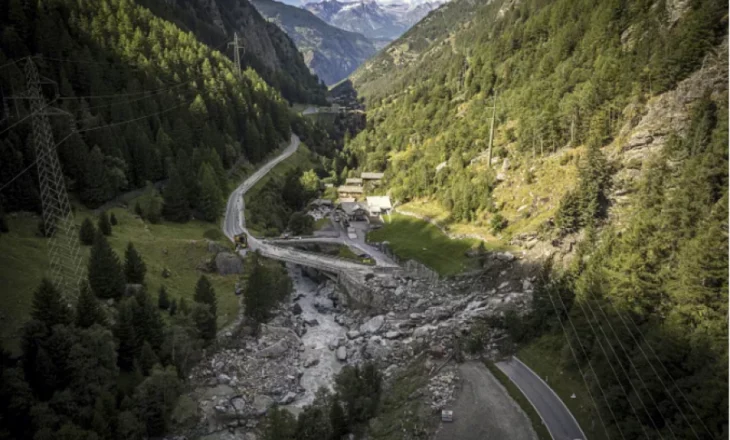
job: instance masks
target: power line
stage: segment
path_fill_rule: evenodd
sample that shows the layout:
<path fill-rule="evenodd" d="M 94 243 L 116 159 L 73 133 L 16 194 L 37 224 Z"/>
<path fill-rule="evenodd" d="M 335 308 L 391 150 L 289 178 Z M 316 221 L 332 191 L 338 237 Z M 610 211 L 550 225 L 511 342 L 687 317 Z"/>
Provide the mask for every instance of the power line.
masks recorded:
<path fill-rule="evenodd" d="M 140 117 L 119 122 L 110 124 L 106 124 L 101 126 L 88 128 L 74 131 L 55 144 L 53 148 L 55 149 L 69 138 L 75 134 L 117 126 L 137 121 L 162 114 L 192 103 L 192 99 L 191 101 L 182 103 L 176 106 L 171 107 L 162 111 L 157 112 Z M 22 170 L 0 188 L 0 193 L 17 179 L 31 168 L 38 163 L 38 161 L 44 157 L 43 155 L 39 155 L 32 163 Z"/>
<path fill-rule="evenodd" d="M 18 125 L 27 119 L 34 116 L 43 111 L 44 111 L 50 107 L 56 100 L 54 98 L 54 100 L 48 103 L 44 104 L 41 108 L 37 110 L 32 112 L 4 129 L 4 130 L 0 131 L 0 135 L 4 134 L 6 132 L 14 127 Z"/>
<path fill-rule="evenodd" d="M 581 301 L 576 301 L 581 310 L 582 311 L 600 349 L 606 359 L 608 365 L 613 374 L 629 405 L 644 433 L 645 438 L 649 438 L 646 428 L 639 417 L 635 407 L 629 398 L 628 393 L 622 384 L 618 374 L 612 364 L 600 338 L 594 328 L 593 324 L 589 318 Z M 605 342 L 608 342 L 607 337 Z"/>
<path fill-rule="evenodd" d="M 590 305 L 590 299 L 586 298 L 585 302 L 579 300 L 579 305 L 584 311 L 583 304 L 588 307 L 602 334 L 619 367 L 628 381 L 631 388 L 637 397 L 647 417 L 652 424 L 659 437 L 663 439 L 663 437 L 651 416 L 646 406 L 640 396 L 638 391 L 632 381 L 630 376 L 624 367 L 618 354 L 611 343 L 611 342 L 595 312 Z M 629 395 L 625 388 L 623 387 L 627 400 L 634 411 L 634 407 L 630 400 Z M 642 426 L 646 436 L 649 438 L 644 426 L 638 416 L 638 413 L 635 412 L 637 419 Z M 592 330 L 593 330 L 593 326 L 587 314 L 585 314 L 587 320 Z M 617 380 L 620 384 L 620 380 L 617 375 Z M 598 336 L 594 331 L 594 335 L 598 338 Z M 599 345 L 603 349 L 599 339 Z M 608 358 L 604 350 L 604 355 Z M 612 368 L 611 368 L 614 372 L 616 371 Z M 639 376 L 642 381 L 644 380 Z"/>
<path fill-rule="evenodd" d="M 617 341 L 630 365 L 633 369 L 650 398 L 654 406 L 657 410 L 663 421 L 665 426 L 667 427 L 674 438 L 676 439 L 676 435 L 670 424 L 667 423 L 666 419 L 662 413 L 660 408 L 653 396 L 646 383 L 631 358 L 621 339 L 611 323 L 609 318 L 599 301 L 595 301 L 604 318 L 603 321 L 607 323 L 610 329 Z M 638 393 L 634 387 L 634 391 Z M 654 425 L 655 429 L 659 429 Z"/>
<path fill-rule="evenodd" d="M 683 411 L 666 385 L 646 354 L 641 345 L 627 325 L 620 312 L 613 302 L 607 299 L 607 301 L 611 306 L 631 336 L 632 339 L 655 374 L 675 406 L 678 410 L 689 427 L 695 435 L 699 438 L 699 436 Z M 712 433 L 701 418 L 697 413 L 694 407 L 673 378 L 664 364 L 648 342 L 636 323 L 629 317 L 626 318 L 631 322 L 637 332 L 646 344 L 646 345 L 663 369 L 667 376 L 672 382 L 675 387 L 692 411 L 695 416 L 699 421 L 710 436 L 712 436 Z"/>
<path fill-rule="evenodd" d="M 608 438 L 609 435 L 607 428 L 592 392 L 578 360 L 577 356 L 570 341 L 568 333 L 561 319 L 551 293 L 548 286 L 546 290 L 550 299 L 554 311 L 555 311 L 557 319 L 565 336 L 567 343 L 585 386 L 591 400 L 601 423 Z M 558 297 L 562 305 L 566 317 L 572 328 L 577 340 L 583 354 L 588 360 L 588 366 L 596 379 L 596 383 L 602 395 L 607 407 L 613 418 L 621 436 L 625 440 L 624 436 L 617 419 L 613 411 L 608 402 L 605 392 L 601 386 L 597 375 L 591 363 L 591 359 L 588 359 L 586 351 L 577 335 L 575 327 L 570 319 L 567 309 L 561 298 L 559 292 Z"/>

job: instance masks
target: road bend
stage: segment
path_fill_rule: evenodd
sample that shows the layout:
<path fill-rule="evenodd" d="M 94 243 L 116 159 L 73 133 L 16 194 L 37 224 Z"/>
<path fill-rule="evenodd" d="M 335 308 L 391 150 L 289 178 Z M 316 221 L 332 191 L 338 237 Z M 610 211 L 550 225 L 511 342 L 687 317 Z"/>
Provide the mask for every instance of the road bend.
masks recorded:
<path fill-rule="evenodd" d="M 366 271 L 370 270 L 369 266 L 344 259 L 316 254 L 271 244 L 252 236 L 247 230 L 244 216 L 245 208 L 244 195 L 269 172 L 278 164 L 296 152 L 300 144 L 300 139 L 292 133 L 290 144 L 280 154 L 264 165 L 249 177 L 231 193 L 227 203 L 225 215 L 222 224 L 223 233 L 232 241 L 235 235 L 245 233 L 248 237 L 248 247 L 252 250 L 259 250 L 262 255 L 270 258 L 323 270 L 338 272 L 343 270 Z"/>

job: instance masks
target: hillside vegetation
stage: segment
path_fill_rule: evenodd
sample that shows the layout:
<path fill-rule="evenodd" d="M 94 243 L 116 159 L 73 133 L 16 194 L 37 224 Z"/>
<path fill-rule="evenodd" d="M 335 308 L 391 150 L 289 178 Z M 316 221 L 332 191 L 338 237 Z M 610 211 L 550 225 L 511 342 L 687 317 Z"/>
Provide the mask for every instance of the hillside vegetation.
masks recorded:
<path fill-rule="evenodd" d="M 228 45 L 237 33 L 243 48 L 240 55 L 243 68 L 249 67 L 256 71 L 268 84 L 280 91 L 283 97 L 292 102 L 324 103 L 326 89 L 315 75 L 310 73 L 301 54 L 286 33 L 273 24 L 266 21 L 248 0 L 219 0 L 212 2 L 205 0 L 138 0 L 138 3 L 150 8 L 155 14 L 178 25 L 182 29 L 192 31 L 200 41 L 224 53 L 233 59 L 233 47 Z"/>
<path fill-rule="evenodd" d="M 472 226 L 509 239 L 528 232 L 552 254 L 561 243 L 579 241 L 570 265 L 546 268 L 535 294 L 533 313 L 520 317 L 508 314 L 500 323 L 527 352 L 545 336 L 558 343 L 541 346 L 557 364 L 548 369 L 571 376 L 560 383 L 586 383 L 590 408 L 580 413 L 586 433 L 599 429 L 609 438 L 715 438 L 727 436 L 728 297 L 727 172 L 728 161 L 726 5 L 712 1 L 496 1 L 478 5 L 458 0 L 433 14 L 352 75 L 355 86 L 367 99 L 368 126 L 345 147 L 360 170 L 385 170 L 388 188 L 403 208 L 436 218 L 453 229 Z M 496 117 L 492 163 L 488 159 L 490 122 L 496 101 Z"/>
<path fill-rule="evenodd" d="M 71 115 L 53 118 L 55 139 L 60 143 L 58 151 L 70 190 L 79 192 L 80 200 L 89 207 L 96 207 L 123 191 L 144 186 L 146 181 L 158 181 L 170 177 L 173 167 L 182 174 L 189 203 L 196 204 L 195 178 L 201 175 L 203 161 L 214 170 L 222 183 L 224 169 L 243 159 L 256 162 L 290 136 L 289 114 L 286 102 L 251 69 L 238 78 L 230 59 L 199 42 L 194 36 L 159 18 L 130 0 L 114 0 L 67 2 L 58 0 L 31 4 L 14 0 L 1 9 L 0 19 L 5 27 L 0 63 L 35 54 L 41 74 L 57 83 L 60 96 L 54 104 Z M 6 182 L 32 163 L 35 157 L 33 142 L 28 142 L 31 124 L 22 124 L 3 134 L 0 142 L 0 180 Z M 30 171 L 14 181 L 0 196 L 5 211 L 38 210 L 37 179 Z M 5 65 L 0 71 L 0 87 L 5 97 L 25 90 L 23 62 Z"/>
<path fill-rule="evenodd" d="M 272 0 L 254 0 L 253 4 L 264 17 L 278 26 L 289 35 L 302 53 L 307 66 L 326 84 L 334 84 L 345 78 L 376 51 L 372 43 L 362 35 L 354 32 L 349 32 L 327 24 L 309 11 Z"/>

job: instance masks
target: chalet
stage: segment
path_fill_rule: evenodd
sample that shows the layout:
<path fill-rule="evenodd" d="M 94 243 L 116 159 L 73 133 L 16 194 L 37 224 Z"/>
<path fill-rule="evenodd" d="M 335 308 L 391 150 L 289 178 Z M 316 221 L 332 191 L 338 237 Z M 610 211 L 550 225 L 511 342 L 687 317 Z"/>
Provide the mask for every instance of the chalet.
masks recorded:
<path fill-rule="evenodd" d="M 389 196 L 368 196 L 366 199 L 369 215 L 375 217 L 385 214 L 389 214 L 392 209 L 392 205 Z"/>
<path fill-rule="evenodd" d="M 345 184 L 347 185 L 362 186 L 363 182 L 363 179 L 361 178 L 347 178 Z"/>
<path fill-rule="evenodd" d="M 318 207 L 332 208 L 333 207 L 333 203 L 331 200 L 327 199 L 316 199 L 312 201 L 310 205 Z"/>
<path fill-rule="evenodd" d="M 350 197 L 357 198 L 363 196 L 363 188 L 364 187 L 360 186 L 349 185 L 339 186 L 337 191 L 340 198 L 346 197 Z"/>
<path fill-rule="evenodd" d="M 366 204 L 359 202 L 343 202 L 339 204 L 339 208 L 345 215 L 348 221 L 365 221 L 368 214 L 368 209 Z"/>
<path fill-rule="evenodd" d="M 384 173 L 378 172 L 364 172 L 362 173 L 361 174 L 361 178 L 364 182 L 367 181 L 379 181 L 384 177 Z"/>

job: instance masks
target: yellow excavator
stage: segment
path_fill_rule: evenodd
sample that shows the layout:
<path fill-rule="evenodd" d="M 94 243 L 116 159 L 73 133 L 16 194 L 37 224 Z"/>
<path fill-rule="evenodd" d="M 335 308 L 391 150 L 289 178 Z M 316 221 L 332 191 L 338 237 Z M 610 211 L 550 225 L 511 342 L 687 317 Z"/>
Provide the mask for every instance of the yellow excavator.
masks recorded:
<path fill-rule="evenodd" d="M 234 235 L 235 250 L 246 249 L 248 246 L 247 239 L 247 235 L 244 233 L 240 234 Z"/>

